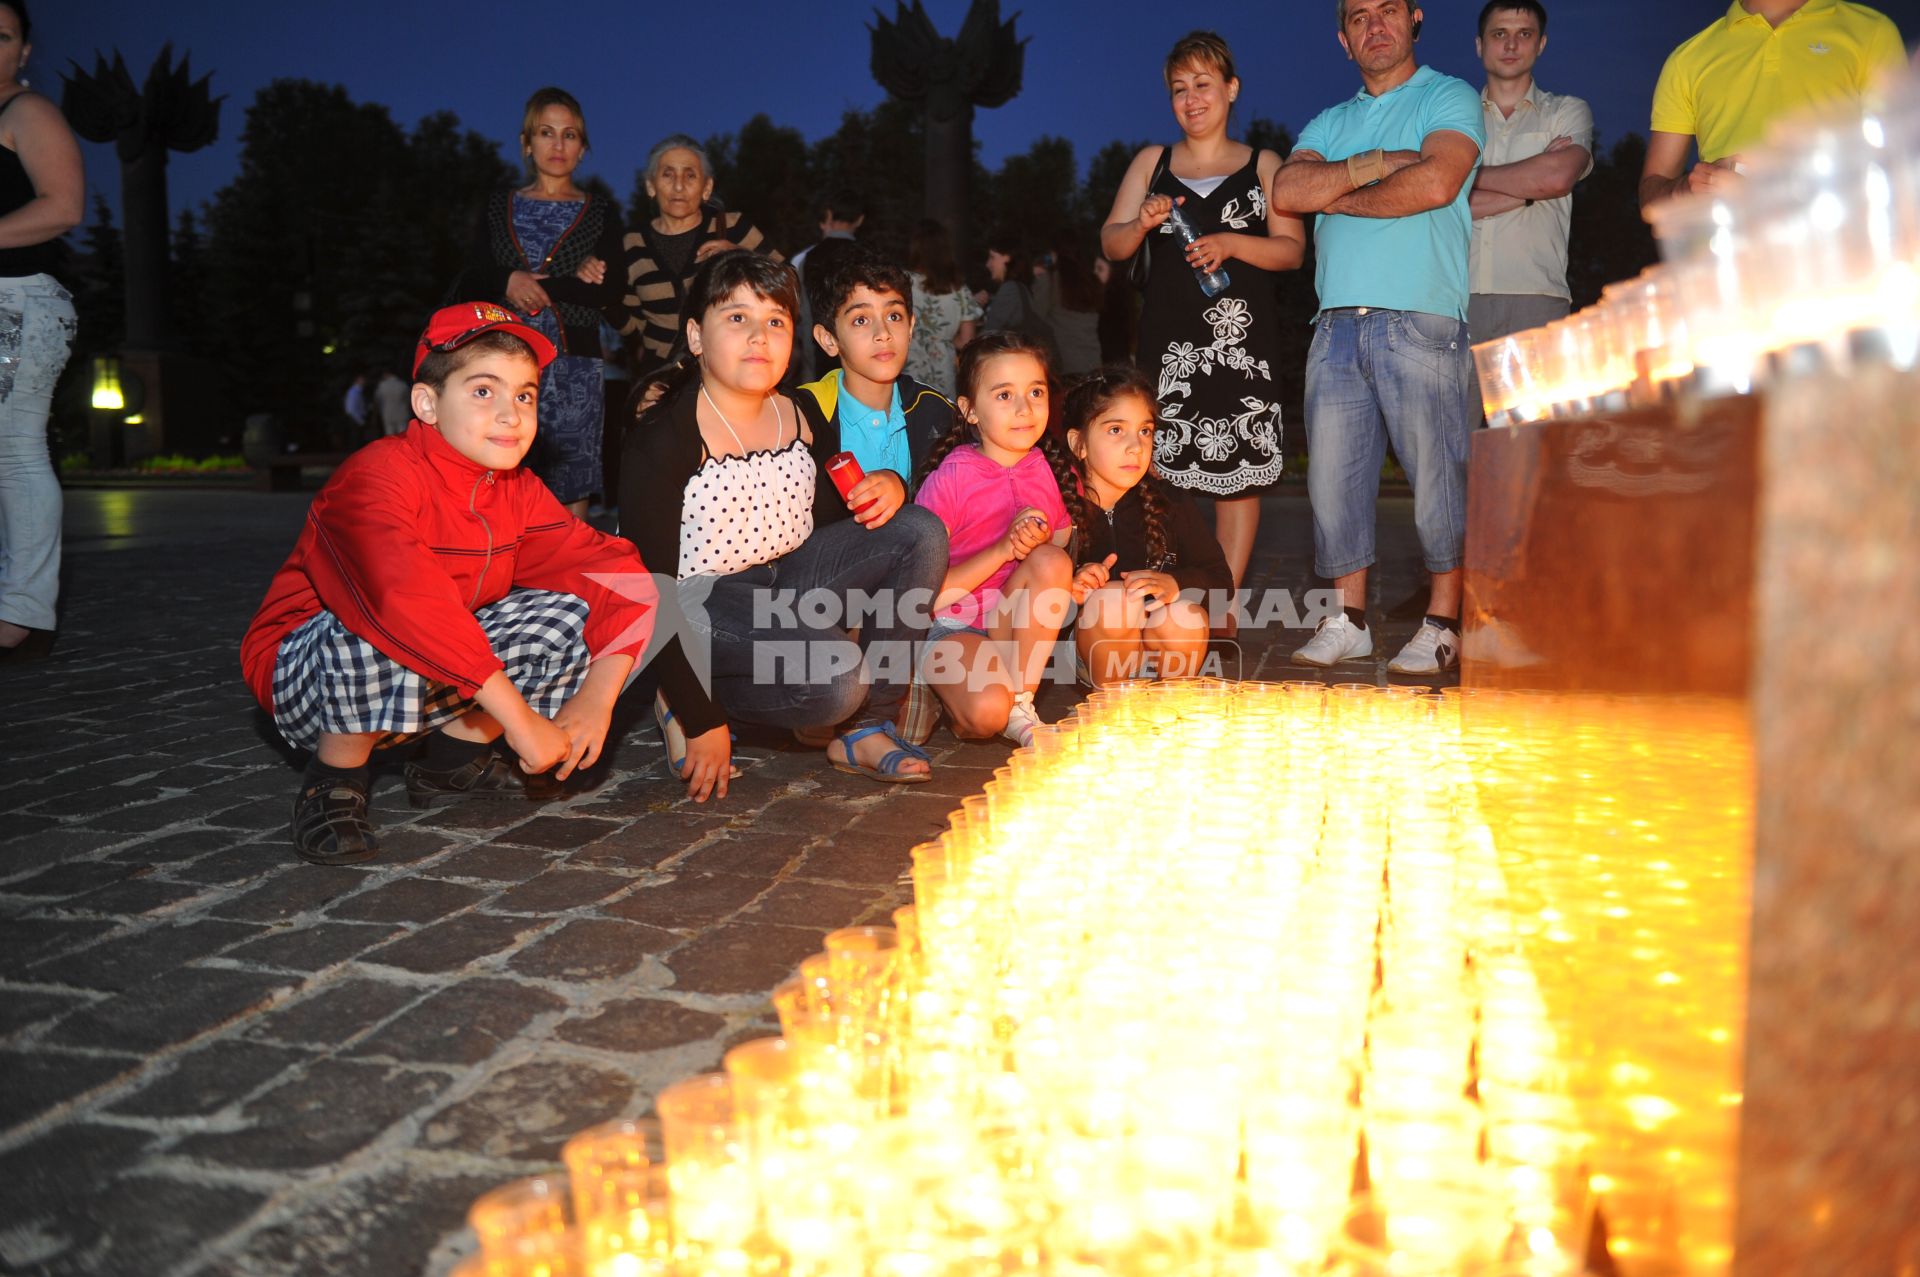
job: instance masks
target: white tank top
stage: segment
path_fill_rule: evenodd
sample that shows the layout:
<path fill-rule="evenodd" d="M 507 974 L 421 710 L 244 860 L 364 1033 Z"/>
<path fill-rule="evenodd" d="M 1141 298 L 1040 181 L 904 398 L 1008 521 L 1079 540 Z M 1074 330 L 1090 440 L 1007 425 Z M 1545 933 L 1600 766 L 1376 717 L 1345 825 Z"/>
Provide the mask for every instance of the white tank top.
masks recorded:
<path fill-rule="evenodd" d="M 794 438 L 783 446 L 742 455 L 708 456 L 684 488 L 680 536 L 679 579 L 700 575 L 725 576 L 778 559 L 802 545 L 813 532 L 813 501 L 817 478 L 816 463 L 800 438 L 796 419 Z M 775 400 L 776 419 L 780 417 L 779 402 Z M 777 437 L 786 432 L 782 420 Z"/>

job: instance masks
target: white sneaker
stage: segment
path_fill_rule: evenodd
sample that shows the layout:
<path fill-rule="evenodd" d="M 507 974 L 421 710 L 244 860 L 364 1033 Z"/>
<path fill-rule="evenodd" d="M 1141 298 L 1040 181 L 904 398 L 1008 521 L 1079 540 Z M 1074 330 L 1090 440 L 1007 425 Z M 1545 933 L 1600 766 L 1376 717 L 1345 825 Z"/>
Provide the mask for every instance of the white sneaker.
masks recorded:
<path fill-rule="evenodd" d="M 1432 675 L 1456 667 L 1459 654 L 1459 638 L 1454 632 L 1424 620 L 1416 633 L 1388 665 L 1392 673 L 1415 675 Z"/>
<path fill-rule="evenodd" d="M 1362 628 L 1354 625 L 1342 611 L 1322 620 L 1313 638 L 1292 653 L 1291 660 L 1294 664 L 1322 667 L 1328 667 L 1340 662 L 1369 657 L 1373 651 L 1370 628 Z"/>
<path fill-rule="evenodd" d="M 1043 723 L 1034 707 L 1032 692 L 1024 692 L 1016 695 L 1010 709 L 1008 721 L 1001 735 L 1023 748 L 1031 745 L 1034 730 Z"/>

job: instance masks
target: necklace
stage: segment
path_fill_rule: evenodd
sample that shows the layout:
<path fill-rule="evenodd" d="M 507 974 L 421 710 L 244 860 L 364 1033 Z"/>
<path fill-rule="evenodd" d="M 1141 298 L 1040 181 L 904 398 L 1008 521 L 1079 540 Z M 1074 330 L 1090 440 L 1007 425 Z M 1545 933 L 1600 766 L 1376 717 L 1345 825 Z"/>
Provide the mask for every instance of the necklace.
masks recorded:
<path fill-rule="evenodd" d="M 701 387 L 701 396 L 709 408 L 727 430 L 739 449 L 742 457 L 746 457 L 749 452 L 744 443 L 741 436 L 715 402 L 704 384 Z M 776 405 L 775 411 L 776 423 L 776 436 L 773 444 L 778 447 L 784 428 Z"/>

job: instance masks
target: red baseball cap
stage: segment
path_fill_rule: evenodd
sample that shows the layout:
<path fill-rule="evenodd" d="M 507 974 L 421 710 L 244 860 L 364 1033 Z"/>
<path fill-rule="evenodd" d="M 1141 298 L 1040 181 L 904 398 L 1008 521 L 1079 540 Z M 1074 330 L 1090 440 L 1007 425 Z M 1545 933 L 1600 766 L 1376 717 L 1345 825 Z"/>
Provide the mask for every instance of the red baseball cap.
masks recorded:
<path fill-rule="evenodd" d="M 453 351 L 487 331 L 506 331 L 523 340 L 529 345 L 540 368 L 544 369 L 558 354 L 553 343 L 520 315 L 497 304 L 486 302 L 462 302 L 439 309 L 430 318 L 417 343 L 412 369 L 415 374 L 430 351 Z"/>

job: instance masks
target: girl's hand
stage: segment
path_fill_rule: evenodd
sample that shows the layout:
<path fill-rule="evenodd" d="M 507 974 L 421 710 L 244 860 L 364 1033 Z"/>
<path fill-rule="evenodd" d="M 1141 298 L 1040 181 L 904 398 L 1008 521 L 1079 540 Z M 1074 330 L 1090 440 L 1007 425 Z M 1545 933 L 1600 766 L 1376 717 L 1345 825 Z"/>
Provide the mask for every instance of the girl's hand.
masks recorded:
<path fill-rule="evenodd" d="M 529 271 L 521 270 L 511 273 L 506 288 L 506 299 L 515 309 L 528 316 L 536 315 L 552 304 L 538 277 Z"/>
<path fill-rule="evenodd" d="M 514 752 L 523 771 L 529 774 L 544 773 L 568 757 L 573 746 L 568 733 L 554 721 L 530 711 L 526 719 L 505 732 L 506 745 Z"/>
<path fill-rule="evenodd" d="M 1151 233 L 1168 219 L 1175 203 L 1174 198 L 1161 194 L 1151 194 L 1142 204 L 1136 221 L 1143 234 Z"/>
<path fill-rule="evenodd" d="M 680 775 L 687 782 L 689 793 L 696 802 L 705 802 L 709 796 L 724 798 L 727 793 L 728 780 L 731 772 L 731 741 L 729 728 L 724 724 L 687 740 L 687 755 Z"/>
<path fill-rule="evenodd" d="M 701 243 L 696 250 L 694 259 L 696 264 L 702 262 L 719 253 L 727 251 L 735 246 L 732 242 L 722 237 L 715 237 Z"/>
<path fill-rule="evenodd" d="M 1150 613 L 1163 608 L 1179 595 L 1179 587 L 1171 576 L 1163 572 L 1141 570 L 1123 573 L 1124 589 L 1128 598 L 1142 600 Z"/>
<path fill-rule="evenodd" d="M 1075 605 L 1083 604 L 1089 595 L 1109 583 L 1111 570 L 1117 559 L 1117 554 L 1110 554 L 1100 562 L 1083 565 L 1075 575 L 1070 585 L 1070 591 Z"/>
<path fill-rule="evenodd" d="M 1017 514 L 1010 525 L 1008 534 L 1010 557 L 1022 561 L 1029 553 L 1047 540 L 1051 528 L 1045 513 L 1034 507 L 1027 507 Z"/>
<path fill-rule="evenodd" d="M 606 274 L 606 263 L 595 257 L 590 257 L 575 271 L 575 278 L 588 285 L 598 285 L 604 281 Z"/>
<path fill-rule="evenodd" d="M 904 481 L 890 470 L 880 470 L 866 476 L 849 490 L 846 499 L 856 521 L 869 530 L 880 528 L 905 504 L 906 492 Z"/>
<path fill-rule="evenodd" d="M 1238 235 L 1231 233 L 1215 233 L 1198 237 L 1186 250 L 1187 261 L 1194 267 L 1211 272 L 1236 255 Z"/>

